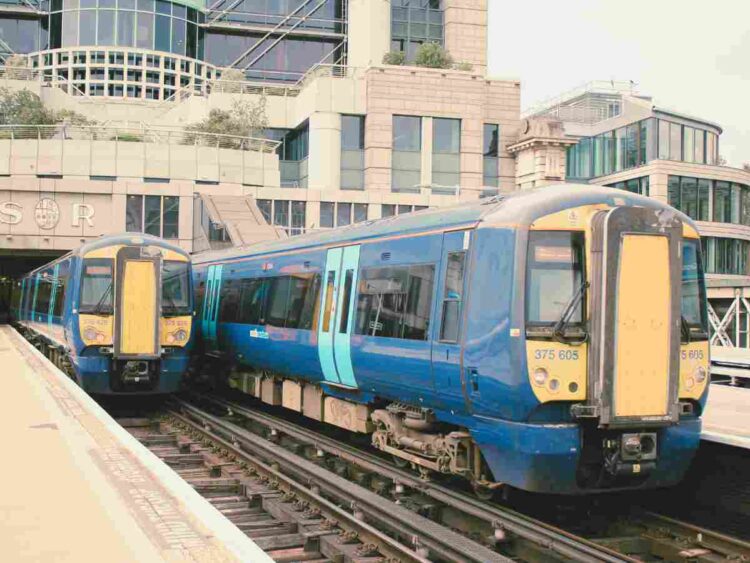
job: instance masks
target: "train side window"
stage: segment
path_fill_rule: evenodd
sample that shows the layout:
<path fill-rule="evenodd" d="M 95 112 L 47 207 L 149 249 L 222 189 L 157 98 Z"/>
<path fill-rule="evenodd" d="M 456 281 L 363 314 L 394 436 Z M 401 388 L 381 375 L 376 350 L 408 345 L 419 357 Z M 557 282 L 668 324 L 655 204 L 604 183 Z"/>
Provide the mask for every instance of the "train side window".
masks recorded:
<path fill-rule="evenodd" d="M 349 318 L 350 304 L 352 291 L 354 271 L 350 269 L 345 272 L 344 288 L 344 292 L 342 300 L 342 307 L 339 331 L 341 333 L 346 333 L 347 331 Z"/>
<path fill-rule="evenodd" d="M 236 280 L 229 279 L 224 281 L 221 288 L 219 322 L 226 323 L 236 323 L 239 315 L 240 297 L 240 283 Z"/>
<path fill-rule="evenodd" d="M 290 277 L 290 286 L 285 327 L 295 329 L 310 329 L 311 319 L 309 315 L 311 309 L 308 304 L 312 293 L 315 291 L 313 274 L 295 274 Z M 308 313 L 306 317 L 303 314 Z"/>
<path fill-rule="evenodd" d="M 268 280 L 257 278 L 255 279 L 246 279 L 242 280 L 240 311 L 239 323 L 250 324 L 258 325 L 265 324 L 265 298 L 267 283 Z"/>
<path fill-rule="evenodd" d="M 196 317 L 200 319 L 202 316 L 206 286 L 206 281 L 201 281 L 198 285 L 196 293 Z"/>
<path fill-rule="evenodd" d="M 416 265 L 405 267 L 370 268 L 362 271 L 357 306 L 356 333 L 365 335 L 416 340 L 426 340 L 429 329 L 433 290 L 435 265 Z"/>
<path fill-rule="evenodd" d="M 289 296 L 290 278 L 286 276 L 270 278 L 267 302 L 267 317 L 266 321 L 269 326 L 279 327 L 283 328 L 285 326 Z"/>
<path fill-rule="evenodd" d="M 35 312 L 41 314 L 48 314 L 53 288 L 54 279 L 50 271 L 44 271 L 39 277 L 38 282 L 39 286 L 35 308 Z"/>
<path fill-rule="evenodd" d="M 463 286 L 465 263 L 465 251 L 449 253 L 447 257 L 444 292 L 442 306 L 442 321 L 440 335 L 440 340 L 448 342 L 458 342 L 463 296 Z"/>
<path fill-rule="evenodd" d="M 321 278 L 320 274 L 314 274 L 311 279 L 306 291 L 300 314 L 298 329 L 317 330 L 319 294 L 321 282 Z"/>
<path fill-rule="evenodd" d="M 335 271 L 329 271 L 327 275 L 325 295 L 325 299 L 323 321 L 322 332 L 328 333 L 330 329 L 331 320 L 333 304 L 333 297 L 335 286 Z"/>
<path fill-rule="evenodd" d="M 58 270 L 55 288 L 55 293 L 53 309 L 53 316 L 58 317 L 62 317 L 64 308 L 64 304 L 69 276 L 69 270 L 70 264 L 68 260 L 61 262 L 58 266 Z"/>

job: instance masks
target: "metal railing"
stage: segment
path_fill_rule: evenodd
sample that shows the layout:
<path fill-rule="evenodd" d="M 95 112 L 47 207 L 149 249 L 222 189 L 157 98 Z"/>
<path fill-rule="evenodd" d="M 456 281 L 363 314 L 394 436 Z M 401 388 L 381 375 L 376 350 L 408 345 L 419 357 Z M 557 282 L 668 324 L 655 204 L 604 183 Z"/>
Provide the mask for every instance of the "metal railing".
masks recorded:
<path fill-rule="evenodd" d="M 226 134 L 210 133 L 160 126 L 145 126 L 135 127 L 131 126 L 99 125 L 85 126 L 63 123 L 54 125 L 0 125 L 0 140 L 70 140 L 93 141 L 111 141 L 167 145 L 198 146 L 274 153 L 281 142 L 257 137 L 246 137 Z"/>

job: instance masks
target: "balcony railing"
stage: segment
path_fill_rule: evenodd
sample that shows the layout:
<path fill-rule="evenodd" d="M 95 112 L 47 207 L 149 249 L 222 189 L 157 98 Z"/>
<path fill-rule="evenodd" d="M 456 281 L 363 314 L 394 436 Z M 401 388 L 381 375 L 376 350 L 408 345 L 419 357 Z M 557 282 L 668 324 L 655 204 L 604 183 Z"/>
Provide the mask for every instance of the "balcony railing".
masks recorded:
<path fill-rule="evenodd" d="M 192 131 L 176 128 L 143 125 L 138 127 L 132 126 L 102 125 L 83 126 L 62 123 L 54 125 L 0 125 L 0 140 L 65 140 L 110 141 L 141 143 L 154 143 L 162 145 L 173 145 L 211 147 L 268 153 L 274 153 L 281 142 L 260 138 Z"/>

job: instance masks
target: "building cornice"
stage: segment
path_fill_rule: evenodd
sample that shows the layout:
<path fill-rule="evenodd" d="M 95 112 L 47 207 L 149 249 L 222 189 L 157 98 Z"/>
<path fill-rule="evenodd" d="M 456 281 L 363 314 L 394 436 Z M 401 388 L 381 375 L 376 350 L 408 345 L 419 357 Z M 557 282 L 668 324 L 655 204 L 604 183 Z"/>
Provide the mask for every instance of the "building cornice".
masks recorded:
<path fill-rule="evenodd" d="M 524 139 L 506 147 L 506 151 L 513 154 L 527 149 L 542 146 L 553 146 L 566 147 L 574 145 L 578 143 L 577 139 L 562 138 L 556 137 L 530 137 L 532 138 Z"/>

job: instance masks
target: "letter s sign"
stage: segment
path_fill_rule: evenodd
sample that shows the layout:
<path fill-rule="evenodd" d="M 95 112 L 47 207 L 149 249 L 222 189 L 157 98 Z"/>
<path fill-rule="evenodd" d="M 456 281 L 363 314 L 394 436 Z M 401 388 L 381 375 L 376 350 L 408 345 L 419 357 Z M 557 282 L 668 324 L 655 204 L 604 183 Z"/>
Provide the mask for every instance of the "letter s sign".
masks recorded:
<path fill-rule="evenodd" d="M 5 201 L 7 202 L 0 203 L 0 223 L 14 225 L 20 223 L 22 219 L 22 206 L 18 203 Z"/>

